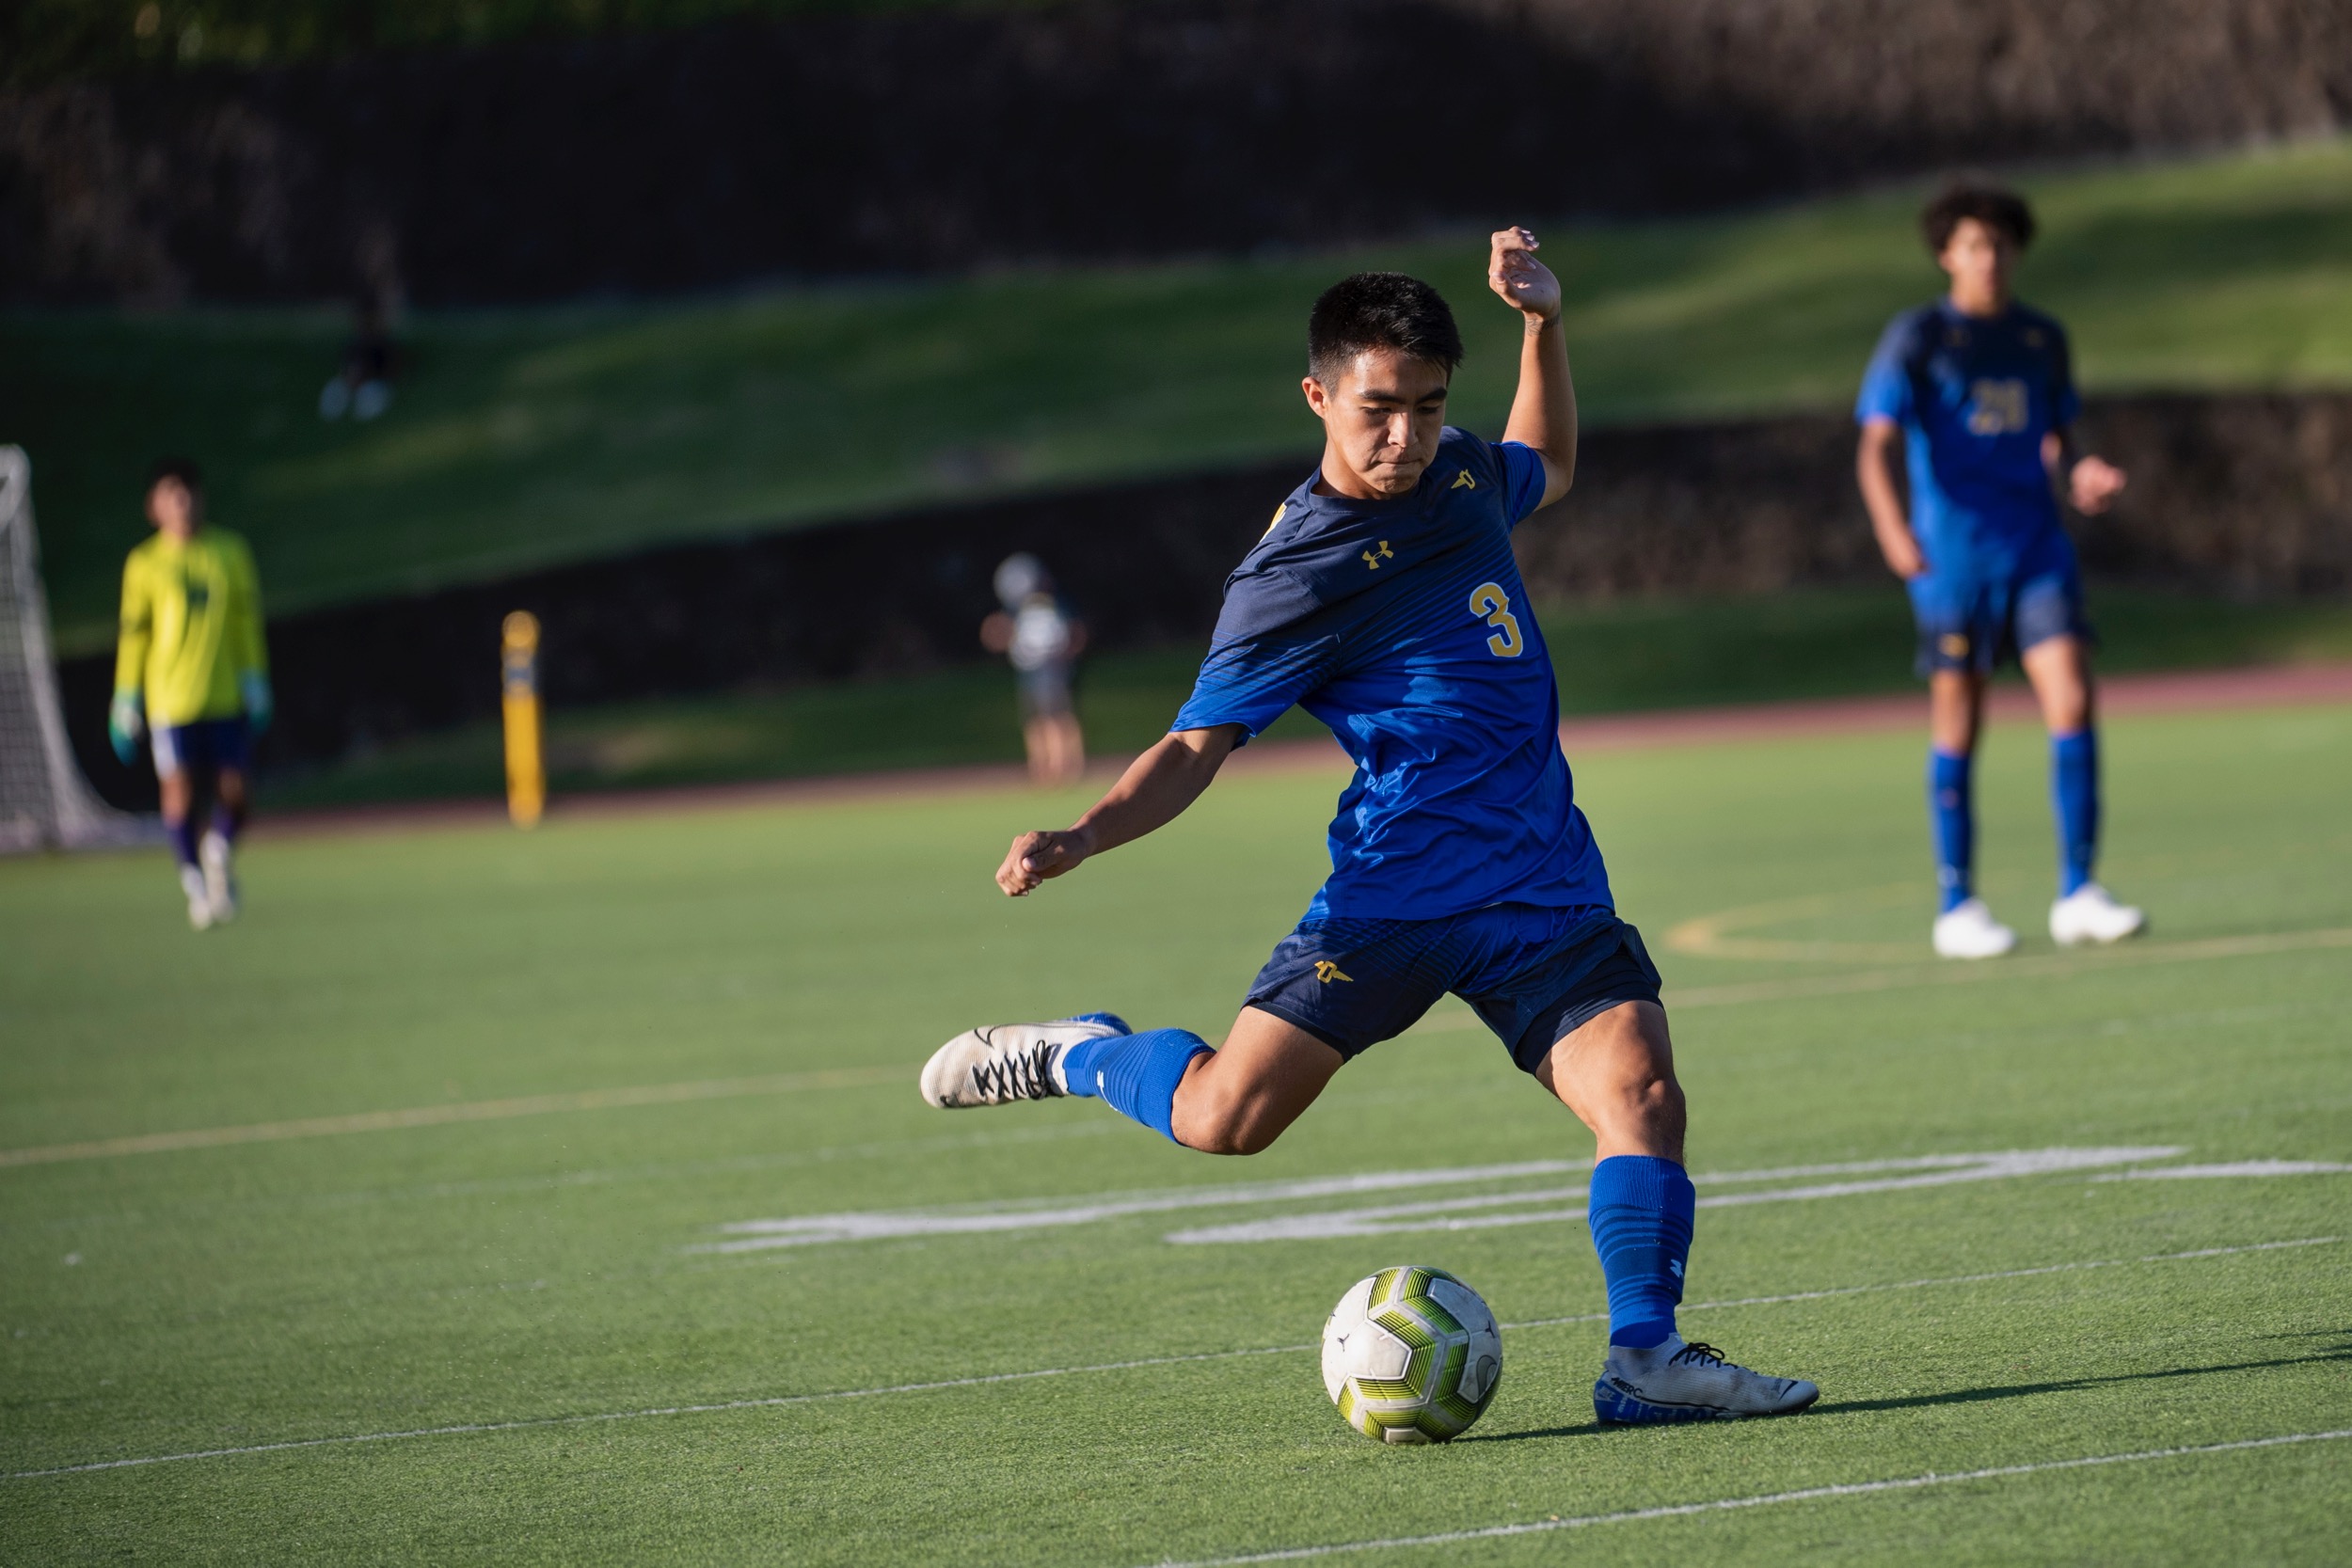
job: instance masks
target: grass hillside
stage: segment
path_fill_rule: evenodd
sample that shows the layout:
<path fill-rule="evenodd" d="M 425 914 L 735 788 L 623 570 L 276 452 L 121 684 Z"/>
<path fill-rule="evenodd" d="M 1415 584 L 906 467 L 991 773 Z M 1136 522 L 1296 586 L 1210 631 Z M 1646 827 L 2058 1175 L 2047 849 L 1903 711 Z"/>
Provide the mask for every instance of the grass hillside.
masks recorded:
<path fill-rule="evenodd" d="M 391 413 L 373 424 L 323 423 L 312 410 L 345 328 L 329 310 L 0 314 L 0 436 L 32 451 L 55 617 L 68 649 L 107 637 L 119 555 L 139 536 L 138 478 L 158 451 L 194 451 L 214 472 L 216 516 L 253 537 L 276 610 L 474 579 L 665 540 L 766 529 L 953 498 L 1198 467 L 1310 448 L 1315 431 L 1295 390 L 1307 306 L 1336 274 L 1371 265 L 1428 275 L 1455 301 L 1471 345 L 1454 412 L 1462 422 L 1493 429 L 1505 409 L 1514 364 L 1514 321 L 1483 293 L 1483 234 L 1343 252 L 1106 270 L 1019 272 L 957 281 L 799 287 L 689 302 L 416 315 L 404 329 L 409 365 Z M 2317 385 L 2352 381 L 2352 141 L 2179 164 L 2034 175 L 2024 180 L 2045 219 L 2023 288 L 2074 326 L 2082 378 L 2093 389 Z M 1885 318 L 1938 283 L 1913 233 L 1917 189 L 1900 189 L 1726 218 L 1544 230 L 1571 293 L 1571 340 L 1588 418 L 1603 423 L 1830 407 L 1843 404 Z"/>

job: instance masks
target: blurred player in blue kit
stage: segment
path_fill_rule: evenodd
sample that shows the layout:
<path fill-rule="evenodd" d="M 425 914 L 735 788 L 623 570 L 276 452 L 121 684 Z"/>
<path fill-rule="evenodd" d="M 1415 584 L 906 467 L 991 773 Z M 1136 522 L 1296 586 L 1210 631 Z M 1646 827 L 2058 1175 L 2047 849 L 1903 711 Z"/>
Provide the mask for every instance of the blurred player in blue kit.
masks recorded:
<path fill-rule="evenodd" d="M 1070 1095 L 1094 1097 L 1186 1148 L 1249 1154 L 1270 1146 L 1353 1056 L 1405 1031 L 1448 991 L 1469 1002 L 1524 1069 L 1592 1128 L 1597 1146 L 1587 1214 L 1607 1281 L 1612 1339 L 1594 1402 L 1603 1420 L 1654 1422 L 1790 1413 L 1819 1397 L 1812 1383 L 1756 1374 L 1675 1332 L 1696 1198 L 1682 1164 L 1685 1117 L 1657 974 L 1634 927 L 1616 918 L 1606 873 L 1560 747 L 1554 672 L 1511 552 L 1511 528 L 1570 488 L 1578 422 L 1555 280 L 1524 229 L 1492 236 L 1489 284 L 1524 322 L 1518 393 L 1500 446 L 1444 423 L 1448 388 L 1463 345 L 1448 305 L 1429 285 L 1397 274 L 1362 274 L 1335 284 L 1313 307 L 1304 393 L 1327 436 L 1320 468 L 1289 496 L 1228 582 L 1220 619 L 1195 689 L 1167 735 L 1068 830 L 1025 832 L 1012 842 L 995 881 L 1016 897 L 1174 819 L 1208 787 L 1225 758 L 1296 704 L 1328 725 L 1358 766 L 1327 832 L 1333 872 L 1260 974 L 1221 1049 L 1181 1028 L 1135 1032 L 1113 1014 L 973 1029 L 939 1049 L 923 1071 L 929 1102 L 958 1108 Z"/>
<path fill-rule="evenodd" d="M 1896 317 L 1868 365 L 1857 404 L 1859 483 L 1887 565 L 1906 583 L 1918 629 L 1918 671 L 1930 683 L 1931 732 L 1928 786 L 1942 903 L 1931 938 L 1937 954 L 1953 958 L 1995 958 L 2015 946 L 2015 932 L 1998 923 L 1973 887 L 1973 766 L 1987 680 L 2001 659 L 2015 656 L 2033 687 L 2050 736 L 2053 803 L 2058 835 L 2059 880 L 2048 929 L 2060 945 L 2116 942 L 2145 927 L 2142 911 L 2118 903 L 2093 877 L 2101 805 L 2090 634 L 2074 547 L 2062 526 L 2054 486 L 2061 483 L 2078 512 L 2102 514 L 2125 484 L 2124 473 L 2098 457 L 2075 452 L 2071 427 L 2079 411 L 2066 335 L 2058 323 L 2011 298 L 2010 276 L 2035 228 L 2027 204 L 2005 189 L 1960 183 L 1942 193 L 1921 215 L 1926 241 L 1951 282 L 1946 297 Z M 1911 495 L 1907 515 L 1890 456 L 1899 443 Z"/>

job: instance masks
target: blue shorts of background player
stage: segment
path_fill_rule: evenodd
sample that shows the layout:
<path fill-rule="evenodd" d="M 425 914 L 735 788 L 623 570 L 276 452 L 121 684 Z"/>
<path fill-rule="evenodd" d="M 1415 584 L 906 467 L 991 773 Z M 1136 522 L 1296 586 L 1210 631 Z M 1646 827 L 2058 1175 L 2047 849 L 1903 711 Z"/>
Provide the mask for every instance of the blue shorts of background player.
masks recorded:
<path fill-rule="evenodd" d="M 1463 345 L 1449 308 L 1429 285 L 1394 274 L 1359 274 L 1325 292 L 1311 317 L 1306 400 L 1326 426 L 1324 461 L 1285 500 L 1231 578 L 1200 679 L 1165 736 L 1069 829 L 1019 834 L 995 875 L 999 889 L 1016 898 L 1174 820 L 1209 786 L 1229 754 L 1296 705 L 1327 726 L 1357 766 L 1327 832 L 1333 871 L 1262 971 L 1221 1046 L 1180 1027 L 1135 1029 L 1110 1012 L 967 1029 L 935 1051 L 920 1075 L 925 1100 L 946 1109 L 1070 1096 L 1094 1098 L 1184 1147 L 1214 1154 L 1253 1155 L 1277 1140 L 1358 1053 L 1406 1030 L 1447 992 L 1468 1000 L 1537 1084 L 1592 1129 L 1597 1154 L 1585 1213 L 1607 1285 L 1611 1343 L 1593 1402 L 1602 1420 L 1653 1422 L 1795 1412 L 1819 1397 L 1812 1383 L 1753 1373 L 1676 1330 L 1697 1200 L 1682 1161 L 1685 1110 L 1656 973 L 1634 928 L 1621 922 L 1560 741 L 1557 680 L 1512 552 L 1512 528 L 1568 489 L 1577 433 L 1556 280 L 1534 257 L 1534 238 L 1518 228 L 1492 236 L 1488 284 L 1524 316 L 1518 389 L 1502 444 L 1444 424 L 1447 391 Z M 1104 915 L 1159 913 L 1140 885 Z"/>
<path fill-rule="evenodd" d="M 159 779 L 171 779 L 185 773 L 212 776 L 225 770 L 238 775 L 247 771 L 250 764 L 250 724 L 243 715 L 180 725 L 156 725 L 151 734 L 151 755 Z"/>
<path fill-rule="evenodd" d="M 1952 283 L 1946 298 L 1898 316 L 1882 338 L 1859 393 L 1857 475 L 1886 564 L 1906 583 L 1918 630 L 1917 670 L 1930 682 L 1931 743 L 1927 782 L 1941 900 L 1931 942 L 1941 957 L 1983 959 L 2011 951 L 2016 933 L 1996 921 L 1974 886 L 1973 764 L 1988 676 L 2006 658 L 2017 658 L 2034 688 L 2050 736 L 2052 796 L 2058 843 L 2058 886 L 2048 927 L 2058 944 L 2113 942 L 2144 928 L 2142 912 L 2116 902 L 2093 878 L 2101 811 L 2090 634 L 2074 552 L 2059 515 L 2054 483 L 2061 477 L 2073 504 L 2085 515 L 2105 512 L 2125 484 L 2122 472 L 2097 457 L 2072 454 L 2072 424 L 2079 410 L 2064 328 L 2010 298 L 2009 276 L 2034 230 L 2030 210 L 2012 192 L 1964 183 L 1946 190 L 1921 214 L 1930 248 Z M 1910 491 L 1907 508 L 1894 475 L 1898 447 Z"/>
<path fill-rule="evenodd" d="M 2096 646 L 2096 636 L 2085 613 L 2081 578 L 2073 545 L 2062 531 L 2053 530 L 2042 534 L 2028 549 L 1993 568 L 1946 574 L 1931 569 L 1910 578 L 1906 585 L 1917 631 L 1916 674 L 1930 680 L 1939 673 L 1960 673 L 1981 678 L 2052 639 L 2072 638 L 2084 647 Z"/>

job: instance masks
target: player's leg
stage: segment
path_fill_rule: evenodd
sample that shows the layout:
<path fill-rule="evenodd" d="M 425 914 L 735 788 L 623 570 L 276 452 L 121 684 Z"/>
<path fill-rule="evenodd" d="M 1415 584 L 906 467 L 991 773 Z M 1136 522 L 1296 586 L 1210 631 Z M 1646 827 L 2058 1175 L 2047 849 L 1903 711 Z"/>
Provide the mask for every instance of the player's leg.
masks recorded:
<path fill-rule="evenodd" d="M 157 724 L 151 728 L 151 752 L 158 779 L 161 813 L 193 928 L 203 931 L 213 924 L 212 909 L 200 866 L 195 824 L 195 777 L 187 752 L 187 732 L 183 728 Z"/>
<path fill-rule="evenodd" d="M 1588 1221 L 1607 1285 L 1611 1327 L 1608 1358 L 1595 1387 L 1596 1412 L 1603 1421 L 1642 1424 L 1787 1414 L 1805 1409 L 1820 1397 L 1813 1383 L 1761 1374 L 1729 1361 L 1710 1346 L 1682 1339 L 1676 1323 L 1694 1227 L 1695 1192 L 1681 1161 L 1687 1107 L 1675 1074 L 1666 1014 L 1655 1000 L 1620 1001 L 1560 1038 L 1534 1075 L 1595 1132 L 1597 1156 L 1587 1201 Z"/>
<path fill-rule="evenodd" d="M 239 909 L 238 886 L 233 864 L 233 847 L 247 816 L 249 798 L 248 776 L 246 767 L 223 765 L 214 774 L 214 800 L 208 826 L 199 844 L 200 864 L 215 921 L 233 920 Z"/>
<path fill-rule="evenodd" d="M 1973 769 L 1993 647 L 1981 592 L 1974 586 L 1946 584 L 1924 578 L 1910 585 L 1918 634 L 1917 668 L 1929 682 L 1931 742 L 1926 781 L 1939 889 L 1938 914 L 1931 932 L 1933 950 L 1943 958 L 1978 958 L 2001 956 L 2014 946 L 2014 932 L 1997 923 L 1973 886 L 1974 825 Z"/>
<path fill-rule="evenodd" d="M 1221 1049 L 1181 1028 L 1132 1032 L 1117 1016 L 1102 1012 L 1047 1023 L 994 1025 L 965 1032 L 936 1052 L 923 1072 L 923 1094 L 935 1106 L 958 1108 L 1071 1095 L 1101 1099 L 1119 1112 L 1186 1147 L 1213 1153 L 1250 1154 L 1267 1148 L 1319 1094 L 1347 1058 L 1410 1027 L 1447 989 L 1460 944 L 1452 941 L 1456 921 L 1307 920 L 1277 945 Z"/>
<path fill-rule="evenodd" d="M 2052 803 L 2059 854 L 2058 895 L 2050 911 L 2052 938 L 2062 945 L 2119 941 L 2145 928 L 2144 912 L 2117 902 L 2094 878 L 2101 809 L 2095 689 L 2088 646 L 2083 637 L 2069 631 L 2044 637 L 2025 649 L 2020 660 L 2034 689 L 2050 738 Z"/>

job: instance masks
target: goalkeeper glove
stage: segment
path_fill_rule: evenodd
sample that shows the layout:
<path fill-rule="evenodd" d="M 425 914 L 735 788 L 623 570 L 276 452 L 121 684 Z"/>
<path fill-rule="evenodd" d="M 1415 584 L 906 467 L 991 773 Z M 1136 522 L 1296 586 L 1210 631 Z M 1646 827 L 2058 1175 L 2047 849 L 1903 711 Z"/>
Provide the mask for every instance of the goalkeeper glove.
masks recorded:
<path fill-rule="evenodd" d="M 121 762 L 127 766 L 135 760 L 139 737 L 144 728 L 140 692 L 135 689 L 117 690 L 111 702 L 108 718 L 108 736 L 114 751 Z"/>
<path fill-rule="evenodd" d="M 274 699 L 270 681 L 265 673 L 257 671 L 245 673 L 239 678 L 240 694 L 252 733 L 257 736 L 267 730 L 274 713 Z"/>

